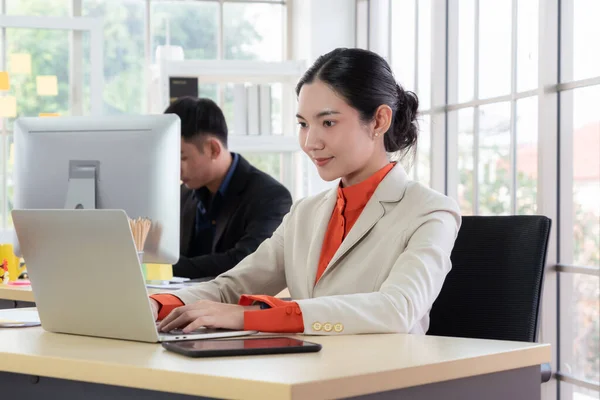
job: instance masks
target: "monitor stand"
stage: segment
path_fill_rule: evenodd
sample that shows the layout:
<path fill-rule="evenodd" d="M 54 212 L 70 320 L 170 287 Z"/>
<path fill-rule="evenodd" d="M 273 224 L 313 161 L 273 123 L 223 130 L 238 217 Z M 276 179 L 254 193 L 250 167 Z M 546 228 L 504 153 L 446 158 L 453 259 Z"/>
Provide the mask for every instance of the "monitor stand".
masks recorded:
<path fill-rule="evenodd" d="M 99 161 L 85 160 L 70 160 L 69 165 L 69 177 L 65 209 L 96 209 L 96 185 L 99 169 Z"/>

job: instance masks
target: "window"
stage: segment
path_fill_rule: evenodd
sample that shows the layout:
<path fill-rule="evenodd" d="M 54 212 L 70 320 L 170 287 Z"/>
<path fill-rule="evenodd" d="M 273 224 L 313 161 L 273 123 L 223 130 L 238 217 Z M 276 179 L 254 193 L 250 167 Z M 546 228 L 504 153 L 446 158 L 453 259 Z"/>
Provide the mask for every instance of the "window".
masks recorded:
<path fill-rule="evenodd" d="M 456 147 L 448 150 L 456 155 L 448 157 L 456 163 L 447 165 L 450 183 L 456 181 L 456 187 L 448 186 L 448 192 L 456 197 L 464 214 L 508 215 L 513 214 L 554 214 L 557 210 L 547 206 L 539 210 L 539 204 L 553 203 L 538 197 L 539 182 L 557 188 L 550 195 L 560 194 L 554 201 L 561 207 L 552 229 L 558 231 L 558 244 L 550 253 L 560 254 L 558 285 L 550 290 L 561 295 L 559 309 L 550 303 L 544 305 L 547 313 L 556 313 L 560 329 L 560 343 L 555 343 L 560 361 L 556 366 L 559 379 L 557 386 L 561 398 L 587 400 L 598 396 L 600 360 L 599 351 L 600 187 L 600 120 L 597 106 L 600 102 L 600 53 L 591 38 L 598 32 L 599 4 L 594 1 L 551 1 L 501 2 L 486 0 L 449 1 L 448 55 L 448 119 L 447 133 Z M 541 141 L 554 133 L 540 130 L 540 114 L 549 120 L 557 119 L 557 103 L 560 107 L 560 125 L 555 128 L 557 155 L 551 152 L 552 146 L 541 147 Z M 539 175 L 541 157 L 557 159 L 557 175 Z M 539 36 L 540 23 L 561 28 L 561 46 L 551 32 L 544 37 Z M 547 82 L 544 87 L 554 86 L 554 93 L 539 94 L 540 76 Z M 546 50 L 545 60 L 540 63 L 540 49 L 554 46 L 554 52 Z M 560 62 L 560 80 L 556 76 Z"/>
<path fill-rule="evenodd" d="M 478 93 L 478 98 L 490 98 L 508 94 L 511 90 L 511 37 L 512 1 L 479 0 L 475 17 L 478 21 L 478 31 L 474 32 L 478 40 L 479 45 L 476 50 L 478 55 Z"/>
<path fill-rule="evenodd" d="M 156 47 L 168 43 L 183 47 L 185 59 L 239 59 L 269 61 L 280 61 L 284 59 L 286 7 L 283 1 L 256 1 L 200 0 L 192 2 L 177 0 L 6 0 L 6 15 L 72 17 L 74 6 L 81 5 L 81 17 L 102 17 L 104 26 L 103 57 L 104 86 L 102 94 L 103 113 L 110 115 L 147 113 L 151 94 L 146 81 L 150 66 L 155 60 Z M 11 91 L 1 95 L 16 96 L 18 116 L 36 116 L 42 113 L 57 113 L 61 115 L 91 114 L 91 37 L 83 31 L 79 45 L 71 45 L 70 30 L 0 28 L 0 53 L 1 70 L 10 66 L 10 54 L 28 53 L 31 57 L 31 73 L 11 76 Z M 0 184 L 0 233 L 13 228 L 10 213 L 12 206 L 12 118 L 0 119 L 0 176 L 4 184 Z M 246 155 L 259 167 L 278 179 L 288 179 L 294 166 L 291 154 L 269 153 L 250 153 Z M 233 115 L 231 87 L 204 83 L 199 85 L 199 95 L 213 99 L 220 104 L 229 120 Z M 282 134 L 282 85 L 271 85 L 272 134 Z M 57 76 L 56 96 L 37 96 L 36 78 L 39 74 Z M 82 97 L 78 106 L 74 108 L 71 92 L 75 84 L 80 87 Z M 81 59 L 81 71 L 75 75 L 71 73 L 72 59 Z"/>
<path fill-rule="evenodd" d="M 595 38 L 600 37 L 600 24 L 597 23 L 600 16 L 600 2 L 593 0 L 572 0 L 561 2 L 562 6 L 561 12 L 563 21 L 568 23 L 563 24 L 562 39 L 562 58 L 561 81 L 565 82 L 590 78 L 598 77 L 600 69 L 600 49 L 597 42 L 590 38 Z"/>
<path fill-rule="evenodd" d="M 16 97 L 17 116 L 37 116 L 41 113 L 55 113 L 68 116 L 70 109 L 69 30 L 61 30 L 20 28 L 2 28 L 0 35 L 6 44 L 6 48 L 0 48 L 3 52 L 0 59 L 4 61 L 4 66 L 0 65 L 0 70 L 7 69 L 10 73 L 10 90 L 3 95 Z M 12 131 L 15 118 L 0 118 L 1 135 L 0 150 L 0 175 L 4 177 L 4 181 L 0 188 L 0 231 L 12 227 L 11 213 L 13 206 L 13 136 Z M 52 0 L 49 6 L 48 2 L 36 1 L 25 2 L 9 1 L 6 5 L 7 15 L 55 16 L 60 17 L 67 16 L 70 12 L 70 5 L 68 0 Z M 43 82 L 47 83 L 42 88 Z"/>
<path fill-rule="evenodd" d="M 538 6 L 535 0 L 522 7 L 520 2 L 515 10 L 511 3 L 482 0 L 453 1 L 449 5 L 456 13 L 457 18 L 449 20 L 449 31 L 455 35 L 449 47 L 450 73 L 448 79 L 458 81 L 457 85 L 449 84 L 449 100 L 450 115 L 458 113 L 449 118 L 448 134 L 456 137 L 454 152 L 457 164 L 448 166 L 450 170 L 456 170 L 457 187 L 448 188 L 449 192 L 456 195 L 465 214 L 501 215 L 534 213 L 536 209 L 537 173 L 537 98 L 534 93 L 519 91 L 519 87 L 526 88 L 537 87 L 537 20 Z M 519 41 L 514 40 L 513 30 L 520 32 Z"/>
<path fill-rule="evenodd" d="M 176 46 L 181 46 L 184 52 L 185 59 L 216 59 L 218 55 L 218 20 L 219 4 L 215 2 L 183 2 L 179 0 L 155 1 L 150 2 L 151 12 L 151 46 L 152 52 L 151 56 L 155 59 L 157 46 L 169 44 Z"/>
<path fill-rule="evenodd" d="M 440 1 L 390 0 L 390 13 L 380 17 L 403 22 L 392 24 L 389 35 L 390 62 L 397 78 L 406 88 L 418 91 L 423 112 L 422 127 L 434 133 L 419 148 L 411 175 L 417 178 L 444 176 L 445 185 L 433 187 L 456 198 L 463 215 L 482 215 L 544 214 L 552 218 L 552 239 L 549 247 L 542 321 L 541 341 L 552 343 L 556 379 L 545 386 L 545 399 L 592 400 L 600 396 L 600 158 L 600 49 L 595 38 L 600 37 L 600 2 L 593 0 L 530 0 L 524 1 L 464 0 Z M 373 43 L 368 25 L 379 22 L 386 27 L 387 21 L 372 20 L 369 15 L 380 13 L 373 0 L 357 0 L 357 37 L 363 45 L 387 55 L 385 43 Z M 444 43 L 445 62 L 435 62 L 439 42 Z M 443 89 L 443 102 L 433 95 Z"/>
<path fill-rule="evenodd" d="M 62 17 L 71 15 L 70 14 L 72 0 L 30 0 L 26 1 L 12 0 L 6 0 L 6 14 L 11 15 L 47 16 L 58 16 Z"/>
<path fill-rule="evenodd" d="M 476 173 L 475 165 L 476 163 L 475 156 L 477 153 L 475 150 L 475 138 L 473 126 L 474 116 L 474 110 L 472 107 L 450 112 L 450 119 L 456 123 L 457 129 L 457 137 L 458 147 L 457 164 L 459 176 L 457 193 L 459 206 L 463 215 L 469 215 L 478 214 L 474 204 L 478 204 L 478 195 L 474 192 L 478 185 L 475 185 Z"/>
<path fill-rule="evenodd" d="M 537 190 L 538 168 L 538 98 L 534 96 L 524 98 L 516 102 L 516 152 L 516 185 L 515 189 L 516 203 L 516 214 L 537 214 Z"/>
<path fill-rule="evenodd" d="M 11 89 L 10 94 L 15 96 L 17 101 L 17 116 L 36 116 L 40 113 L 47 112 L 58 113 L 62 115 L 69 113 L 70 109 L 69 98 L 69 31 L 55 30 L 41 30 L 14 28 L 6 28 L 6 34 L 8 66 L 12 71 L 16 66 L 11 64 L 15 59 L 10 55 L 19 54 L 27 54 L 31 61 L 31 73 L 17 73 L 11 74 Z M 57 94 L 50 96 L 39 96 L 37 90 L 37 76 L 57 76 Z M 7 128 L 11 131 L 13 119 L 9 119 Z"/>
<path fill-rule="evenodd" d="M 558 368 L 561 398 L 586 400 L 598 398 L 600 386 L 600 182 L 600 117 L 597 106 L 600 102 L 600 51 L 593 38 L 599 35 L 600 2 L 588 0 L 575 0 L 568 2 L 562 2 L 559 10 L 561 22 L 559 63 L 560 61 L 559 110 L 561 123 L 559 127 L 561 173 L 559 198 L 560 210 L 559 231 L 560 266 L 559 281 L 560 305 L 558 316 L 560 331 L 559 353 L 560 361 Z"/>
<path fill-rule="evenodd" d="M 568 175 L 561 184 L 565 186 L 561 203 L 562 212 L 566 215 L 561 219 L 561 231 L 566 233 L 561 239 L 561 264 L 567 265 L 560 276 L 560 293 L 564 303 L 561 307 L 559 316 L 561 333 L 560 353 L 561 361 L 559 370 L 565 377 L 594 382 L 600 382 L 600 305 L 600 288 L 598 272 L 600 268 L 600 164 L 598 157 L 600 146 L 600 119 L 596 106 L 600 101 L 600 85 L 594 85 L 561 92 L 561 117 L 565 123 L 560 133 L 566 148 L 570 148 L 569 154 L 561 155 L 569 161 L 566 166 Z M 567 396 L 580 397 L 587 400 L 586 391 L 574 384 L 561 386 L 561 393 Z M 579 273 L 577 267 L 586 267 L 585 273 Z"/>
<path fill-rule="evenodd" d="M 218 59 L 270 61 L 282 61 L 284 57 L 284 26 L 286 7 L 280 2 L 227 1 L 203 1 L 185 2 L 178 0 L 151 0 L 151 28 L 153 59 L 156 46 L 169 44 L 182 47 L 185 60 Z M 221 107 L 227 120 L 230 135 L 246 135 L 248 132 L 237 132 L 235 105 L 236 90 L 233 83 L 200 82 L 199 87 L 199 96 L 210 98 Z M 250 153 L 249 156 L 257 167 L 277 178 L 284 179 L 284 184 L 291 185 L 280 171 L 284 169 L 283 162 L 284 156 L 279 153 Z M 271 134 L 282 135 L 282 85 L 270 84 Z"/>
<path fill-rule="evenodd" d="M 369 1 L 359 0 L 356 5 L 357 19 L 357 45 L 375 51 L 386 49 L 381 55 L 387 59 L 391 66 L 397 81 L 404 89 L 415 92 L 419 99 L 419 134 L 416 152 L 406 154 L 402 162 L 411 177 L 427 185 L 431 184 L 432 120 L 431 116 L 432 102 L 431 96 L 432 90 L 432 27 L 433 9 L 431 0 L 409 0 Z M 402 23 L 388 23 L 400 18 Z"/>
<path fill-rule="evenodd" d="M 143 1 L 135 0 L 83 0 L 83 10 L 82 15 L 86 17 L 98 17 L 103 18 L 104 26 L 104 78 L 103 107 L 104 113 L 108 115 L 129 114 L 139 114 L 143 112 L 146 89 L 144 82 L 140 77 L 144 77 L 144 34 L 145 28 L 144 11 L 145 7 Z M 84 57 L 84 80 L 89 81 L 90 72 L 89 57 Z M 90 50 L 89 38 L 85 36 L 84 40 L 83 53 L 88 54 Z"/>
<path fill-rule="evenodd" d="M 283 61 L 283 26 L 285 7 L 280 4 L 227 3 L 223 5 L 224 59 L 251 59 L 265 61 Z"/>

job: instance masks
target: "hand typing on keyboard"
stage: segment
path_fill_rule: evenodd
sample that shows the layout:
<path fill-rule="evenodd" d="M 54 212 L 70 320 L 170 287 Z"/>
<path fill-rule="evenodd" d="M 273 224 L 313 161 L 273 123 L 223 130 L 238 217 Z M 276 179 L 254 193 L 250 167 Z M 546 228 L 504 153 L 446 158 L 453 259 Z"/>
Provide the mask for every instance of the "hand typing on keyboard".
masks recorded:
<path fill-rule="evenodd" d="M 221 328 L 237 330 L 242 330 L 244 326 L 244 312 L 249 309 L 258 309 L 258 306 L 246 307 L 233 304 L 228 304 L 204 300 L 195 303 L 176 308 L 158 325 L 161 332 L 169 332 L 177 328 L 182 329 L 182 333 L 187 334 L 201 327 L 210 328 Z"/>

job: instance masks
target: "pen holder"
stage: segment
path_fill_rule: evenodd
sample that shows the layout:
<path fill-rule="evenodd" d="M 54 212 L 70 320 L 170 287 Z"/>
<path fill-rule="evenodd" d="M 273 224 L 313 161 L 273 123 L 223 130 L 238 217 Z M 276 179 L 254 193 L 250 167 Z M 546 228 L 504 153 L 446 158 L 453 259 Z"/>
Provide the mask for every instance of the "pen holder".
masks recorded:
<path fill-rule="evenodd" d="M 143 251 L 139 251 L 137 252 L 138 258 L 138 260 L 140 264 L 143 275 L 145 282 L 147 279 L 147 268 L 145 263 L 144 265 L 143 258 L 144 253 Z"/>
<path fill-rule="evenodd" d="M 144 246 L 152 225 L 151 220 L 144 218 L 137 218 L 135 219 L 129 219 L 129 222 L 135 246 L 137 251 L 138 259 L 143 274 L 144 280 L 147 280 L 147 275 L 146 266 L 143 261 L 144 250 Z"/>

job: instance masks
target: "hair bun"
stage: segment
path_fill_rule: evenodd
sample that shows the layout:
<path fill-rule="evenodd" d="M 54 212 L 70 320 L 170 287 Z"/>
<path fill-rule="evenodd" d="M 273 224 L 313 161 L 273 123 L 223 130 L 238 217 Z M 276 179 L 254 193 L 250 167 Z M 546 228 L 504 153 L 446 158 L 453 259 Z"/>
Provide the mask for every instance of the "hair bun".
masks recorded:
<path fill-rule="evenodd" d="M 411 115 L 411 121 L 415 121 L 418 111 L 419 104 L 417 95 L 413 92 L 404 90 L 399 84 L 396 84 L 396 88 L 398 100 L 397 107 L 397 112 L 401 112 L 406 115 Z M 405 107 L 408 110 L 404 110 Z"/>

